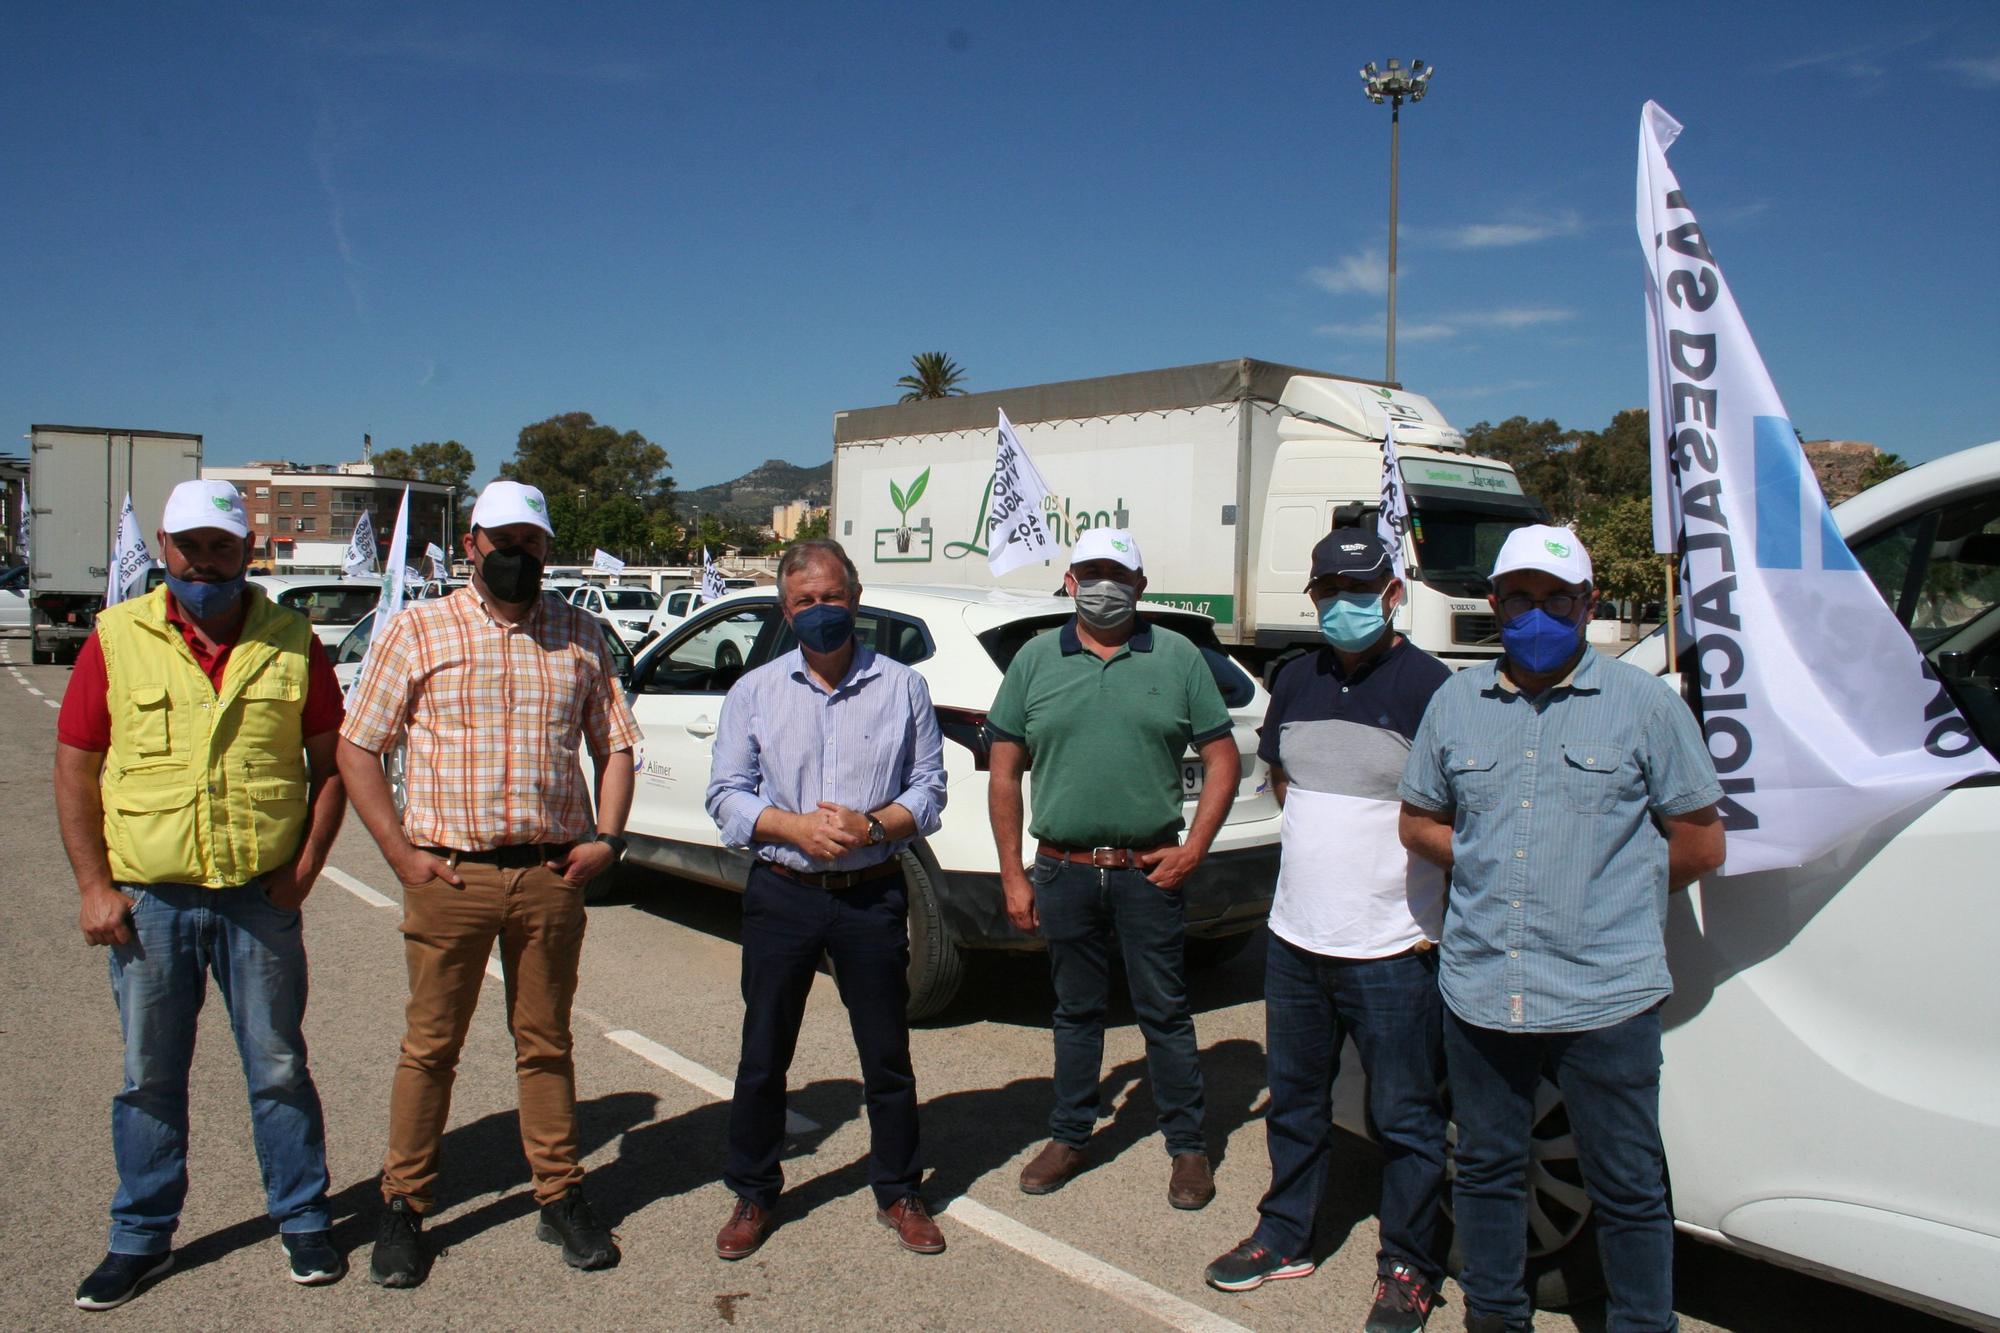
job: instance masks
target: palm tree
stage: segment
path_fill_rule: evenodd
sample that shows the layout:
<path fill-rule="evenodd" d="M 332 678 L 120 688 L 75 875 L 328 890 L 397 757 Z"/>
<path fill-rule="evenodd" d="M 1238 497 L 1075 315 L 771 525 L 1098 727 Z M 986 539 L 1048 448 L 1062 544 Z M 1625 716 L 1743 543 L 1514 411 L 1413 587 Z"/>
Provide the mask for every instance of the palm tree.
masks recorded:
<path fill-rule="evenodd" d="M 928 352 L 914 355 L 912 359 L 914 373 L 900 377 L 896 384 L 908 390 L 898 401 L 905 403 L 966 395 L 966 390 L 957 386 L 964 377 L 963 369 L 942 352 Z"/>

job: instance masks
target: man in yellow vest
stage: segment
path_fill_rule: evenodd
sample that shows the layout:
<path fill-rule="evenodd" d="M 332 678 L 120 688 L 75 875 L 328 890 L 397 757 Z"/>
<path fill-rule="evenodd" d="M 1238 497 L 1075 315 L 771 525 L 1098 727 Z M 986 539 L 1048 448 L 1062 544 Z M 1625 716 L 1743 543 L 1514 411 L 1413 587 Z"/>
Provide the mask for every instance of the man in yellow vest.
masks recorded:
<path fill-rule="evenodd" d="M 188 1085 L 197 1021 L 211 974 L 224 1001 L 243 1065 L 269 1212 L 279 1227 L 293 1281 L 307 1286 L 337 1280 L 346 1265 L 331 1245 L 323 1117 L 301 1030 L 308 985 L 300 910 L 339 828 L 346 802 L 334 755 L 342 703 L 330 665 L 304 617 L 275 605 L 244 580 L 250 530 L 238 491 L 227 481 L 189 481 L 173 490 L 157 537 L 167 576 L 163 587 L 105 609 L 80 653 L 59 714 L 55 790 L 61 834 L 81 892 L 80 926 L 89 944 L 110 946 L 109 972 L 124 1039 L 124 1085 L 113 1101 L 112 1138 L 119 1175 L 107 1256 L 79 1287 L 74 1304 L 89 1311 L 117 1307 L 172 1266 L 171 1244 L 187 1189 Z"/>

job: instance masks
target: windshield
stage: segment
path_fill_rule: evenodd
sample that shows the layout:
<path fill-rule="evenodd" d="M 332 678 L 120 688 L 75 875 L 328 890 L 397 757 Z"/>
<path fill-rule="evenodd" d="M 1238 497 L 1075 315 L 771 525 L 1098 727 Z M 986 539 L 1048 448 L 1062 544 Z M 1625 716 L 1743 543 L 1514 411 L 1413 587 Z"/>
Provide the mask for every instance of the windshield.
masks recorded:
<path fill-rule="evenodd" d="M 1537 519 L 1532 513 L 1454 507 L 1448 502 L 1413 499 L 1411 519 L 1411 535 L 1418 567 L 1413 573 L 1427 585 L 1453 596 L 1483 596 L 1487 590 L 1488 576 L 1508 533 Z"/>
<path fill-rule="evenodd" d="M 355 623 L 374 607 L 380 596 L 380 588 L 375 586 L 328 585 L 319 587 L 286 589 L 277 598 L 280 605 L 301 612 L 314 624 L 338 625 Z"/>
<path fill-rule="evenodd" d="M 603 597 L 606 608 L 610 610 L 652 610 L 658 606 L 658 598 L 650 590 L 637 588 L 615 588 L 604 590 Z"/>

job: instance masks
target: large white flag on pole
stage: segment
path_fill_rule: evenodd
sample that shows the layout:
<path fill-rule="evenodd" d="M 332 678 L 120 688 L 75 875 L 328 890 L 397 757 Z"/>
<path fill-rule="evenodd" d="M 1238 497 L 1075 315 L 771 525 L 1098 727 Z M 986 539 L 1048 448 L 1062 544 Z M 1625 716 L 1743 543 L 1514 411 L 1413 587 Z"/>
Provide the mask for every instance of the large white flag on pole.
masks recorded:
<path fill-rule="evenodd" d="M 133 596 L 143 589 L 143 580 L 152 558 L 140 529 L 128 490 L 123 504 L 116 546 L 108 569 L 105 602 L 107 607 Z"/>
<path fill-rule="evenodd" d="M 1391 552 L 1393 576 L 1402 580 L 1406 575 L 1404 545 L 1404 534 L 1409 530 L 1409 516 L 1395 439 L 1395 420 L 1384 408 L 1383 466 L 1377 523 L 1378 535 Z"/>
<path fill-rule="evenodd" d="M 594 548 L 593 561 L 593 570 L 611 573 L 621 572 L 626 566 L 626 562 L 599 548 Z"/>
<path fill-rule="evenodd" d="M 1048 487 L 1021 444 L 1003 409 L 998 418 L 998 440 L 987 523 L 987 555 L 990 572 L 997 578 L 1026 565 L 1055 558 L 1062 549 L 1048 528 L 1044 516 Z"/>
<path fill-rule="evenodd" d="M 350 576 L 365 577 L 374 572 L 378 552 L 369 509 L 363 509 L 358 515 L 350 541 L 342 559 L 342 570 Z"/>
<path fill-rule="evenodd" d="M 399 508 L 384 566 L 383 591 L 379 602 L 373 634 L 378 637 L 403 604 L 406 582 L 411 572 L 406 565 L 409 515 L 409 491 L 407 485 Z"/>
<path fill-rule="evenodd" d="M 1647 260 L 1656 544 L 1676 554 L 1689 634 L 1681 667 L 1696 682 L 1704 732 L 1723 785 L 1728 874 L 1801 864 L 1962 779 L 1996 769 L 1939 681 L 1840 537 L 1779 396 L 1665 154 L 1683 127 L 1652 101 L 1642 111 L 1636 224 Z"/>

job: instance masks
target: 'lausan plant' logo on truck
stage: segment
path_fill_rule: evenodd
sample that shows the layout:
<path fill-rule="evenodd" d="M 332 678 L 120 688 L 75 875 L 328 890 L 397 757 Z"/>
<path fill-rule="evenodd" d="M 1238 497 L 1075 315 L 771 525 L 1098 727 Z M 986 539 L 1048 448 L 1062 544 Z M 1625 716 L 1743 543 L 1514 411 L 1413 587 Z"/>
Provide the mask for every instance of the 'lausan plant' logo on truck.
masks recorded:
<path fill-rule="evenodd" d="M 1059 544 L 1070 547 L 1081 533 L 1093 528 L 1128 527 L 1129 511 L 1125 508 L 1122 496 L 1117 497 L 1111 510 L 1072 509 L 1070 498 L 1051 495 L 1045 499 L 1044 517 L 1051 534 Z M 986 556 L 987 549 L 983 542 L 987 527 L 993 484 L 989 476 L 972 527 L 970 540 L 945 543 L 943 554 L 948 559 L 962 559 L 972 555 Z"/>

